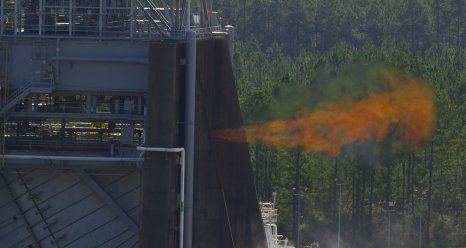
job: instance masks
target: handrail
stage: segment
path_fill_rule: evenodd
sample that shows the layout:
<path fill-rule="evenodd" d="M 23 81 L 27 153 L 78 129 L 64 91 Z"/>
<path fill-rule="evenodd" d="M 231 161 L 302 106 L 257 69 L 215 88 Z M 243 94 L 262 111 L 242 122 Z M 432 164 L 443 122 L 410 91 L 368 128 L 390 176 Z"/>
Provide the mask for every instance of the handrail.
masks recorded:
<path fill-rule="evenodd" d="M 28 94 L 29 94 L 31 90 L 34 86 L 38 86 L 40 88 L 46 88 L 53 89 L 52 85 L 50 83 L 44 84 L 37 83 L 37 85 L 35 85 L 33 81 L 31 81 L 22 85 L 11 93 L 6 97 L 4 102 L 1 104 L 0 109 L 0 113 L 4 113 L 8 111 L 11 108 L 20 100 Z"/>
<path fill-rule="evenodd" d="M 32 88 L 33 82 L 29 82 L 21 86 L 10 94 L 6 99 L 4 104 L 2 105 L 4 106 L 10 102 L 22 93 L 27 90 L 31 88 Z"/>
<path fill-rule="evenodd" d="M 157 21 L 160 21 L 165 27 L 168 31 L 172 30 L 166 19 L 162 18 L 163 15 L 159 14 L 161 13 L 158 13 L 157 9 L 153 7 L 153 6 L 149 1 L 145 0 L 136 0 L 136 2 L 142 9 L 143 14 L 147 17 L 152 24 L 157 28 L 162 35 L 168 35 L 164 31 L 157 23 Z M 149 4 L 149 8 L 153 11 L 158 19 L 155 18 L 151 16 L 151 15 L 145 8 L 147 7 L 140 1 L 144 1 L 147 4 Z"/>
<path fill-rule="evenodd" d="M 168 21 L 163 14 L 159 13 L 160 12 L 154 4 L 149 0 L 141 0 L 144 1 L 148 4 L 152 11 L 154 11 L 159 19 L 169 31 L 172 29 Z"/>

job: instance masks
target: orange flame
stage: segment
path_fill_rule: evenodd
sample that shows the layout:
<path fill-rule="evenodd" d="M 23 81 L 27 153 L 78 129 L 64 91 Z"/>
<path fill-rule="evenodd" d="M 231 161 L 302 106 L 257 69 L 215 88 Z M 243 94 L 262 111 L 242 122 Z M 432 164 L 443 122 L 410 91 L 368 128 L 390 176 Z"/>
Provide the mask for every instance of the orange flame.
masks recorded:
<path fill-rule="evenodd" d="M 398 127 L 399 137 L 404 145 L 413 146 L 421 145 L 423 141 L 431 135 L 435 125 L 434 97 L 432 93 L 424 81 L 393 71 L 382 70 L 381 74 L 385 82 L 385 90 L 370 93 L 365 99 L 358 101 L 343 99 L 333 103 L 322 104 L 313 111 L 303 109 L 297 113 L 294 120 L 278 120 L 263 124 L 257 124 L 249 126 L 219 130 L 215 132 L 217 138 L 226 141 L 269 144 L 278 148 L 295 147 L 299 146 L 308 151 L 329 152 L 333 157 L 340 153 L 342 146 L 356 142 L 375 141 L 383 141 L 393 127 Z"/>

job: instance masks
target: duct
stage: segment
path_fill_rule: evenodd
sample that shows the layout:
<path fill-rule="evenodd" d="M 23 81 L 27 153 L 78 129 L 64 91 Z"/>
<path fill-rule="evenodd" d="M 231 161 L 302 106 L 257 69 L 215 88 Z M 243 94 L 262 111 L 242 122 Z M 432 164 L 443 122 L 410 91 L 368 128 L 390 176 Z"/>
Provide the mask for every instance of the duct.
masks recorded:
<path fill-rule="evenodd" d="M 144 160 L 144 158 L 140 157 L 102 157 L 80 156 L 55 156 L 41 155 L 19 154 L 5 154 L 0 156 L 3 158 L 8 159 L 20 159 L 43 160 L 51 160 L 74 161 L 92 161 L 113 162 L 140 162 Z"/>
<path fill-rule="evenodd" d="M 173 148 L 151 147 L 144 147 L 138 146 L 136 149 L 140 151 L 160 152 L 181 153 L 180 166 L 181 164 L 180 183 L 180 197 L 179 220 L 180 229 L 179 234 L 179 248 L 183 248 L 184 244 L 183 245 L 184 239 L 184 216 L 185 194 L 185 164 L 186 160 L 185 153 L 185 149 L 183 148 Z M 142 158 L 142 153 L 141 156 Z"/>
<path fill-rule="evenodd" d="M 148 58 L 140 57 L 132 57 L 134 58 L 128 57 L 86 57 L 66 56 L 59 56 L 61 57 L 56 56 L 51 58 L 58 61 L 72 61 L 99 62 L 105 62 L 126 63 L 138 63 L 145 64 L 149 63 Z"/>
<path fill-rule="evenodd" d="M 230 53 L 230 57 L 231 63 L 234 70 L 234 45 L 235 33 L 235 29 L 233 26 L 229 25 L 225 26 L 225 28 L 228 35 L 227 38 L 229 51 Z"/>
<path fill-rule="evenodd" d="M 185 104 L 185 138 L 186 160 L 186 210 L 185 214 L 186 222 L 186 238 L 185 240 L 187 248 L 192 248 L 192 244 L 193 208 L 194 175 L 194 152 L 195 118 L 196 72 L 196 31 L 187 31 L 186 34 L 187 43 L 186 50 L 187 63 L 186 72 L 186 88 L 185 95 L 186 99 Z"/>

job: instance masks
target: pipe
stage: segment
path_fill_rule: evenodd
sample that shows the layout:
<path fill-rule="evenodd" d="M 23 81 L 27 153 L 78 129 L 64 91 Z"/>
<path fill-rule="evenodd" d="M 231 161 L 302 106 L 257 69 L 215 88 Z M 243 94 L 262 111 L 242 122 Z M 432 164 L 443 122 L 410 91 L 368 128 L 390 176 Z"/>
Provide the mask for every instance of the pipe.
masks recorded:
<path fill-rule="evenodd" d="M 104 36 L 98 37 L 100 36 L 73 36 L 65 35 L 67 36 L 61 35 L 21 35 L 21 38 L 27 39 L 46 38 L 54 39 L 58 38 L 66 40 L 100 40 L 98 41 L 105 40 L 112 40 L 119 41 L 123 40 L 127 41 L 129 40 L 136 39 L 139 41 L 149 41 L 153 42 L 154 41 L 167 40 L 167 38 L 155 37 L 132 37 L 134 38 L 124 36 L 120 37 L 116 36 L 110 36 L 108 37 Z M 169 37 L 170 39 L 175 41 L 178 40 L 184 40 L 184 36 L 172 36 L 174 37 Z M 4 34 L 3 37 L 16 37 L 16 35 L 10 34 Z"/>
<path fill-rule="evenodd" d="M 105 62 L 124 63 L 138 63 L 145 64 L 149 63 L 149 59 L 144 57 L 93 57 L 71 56 L 53 56 L 52 59 L 59 61 L 74 61 L 78 62 L 82 61 L 87 62 Z"/>
<path fill-rule="evenodd" d="M 48 156 L 44 155 L 14 154 L 6 154 L 2 156 L 6 159 L 26 159 L 47 160 L 51 160 L 74 161 L 92 161 L 115 162 L 137 162 L 145 160 L 143 158 L 133 157 L 101 157 L 79 156 Z"/>
<path fill-rule="evenodd" d="M 186 53 L 187 65 L 186 69 L 185 114 L 185 138 L 186 160 L 186 206 L 185 217 L 186 221 L 185 244 L 186 248 L 192 248 L 192 244 L 193 212 L 193 198 L 194 176 L 194 152 L 195 118 L 195 112 L 196 76 L 196 31 L 186 31 Z"/>
<path fill-rule="evenodd" d="M 186 150 L 183 148 L 171 148 L 153 147 L 145 147 L 140 146 L 136 147 L 136 150 L 141 151 L 146 151 L 163 152 L 172 152 L 174 153 L 183 152 Z"/>
<path fill-rule="evenodd" d="M 235 31 L 235 27 L 230 25 L 224 26 L 227 33 L 227 39 L 230 56 L 230 60 L 233 67 L 234 69 L 234 47 Z"/>
<path fill-rule="evenodd" d="M 186 164 L 185 149 L 183 148 L 174 148 L 152 147 L 145 147 L 138 146 L 136 149 L 143 152 L 147 151 L 154 152 L 162 152 L 181 153 L 181 160 L 180 158 L 181 163 L 180 184 L 180 199 L 179 222 L 180 228 L 179 237 L 179 248 L 183 248 L 184 244 L 183 245 L 184 239 L 184 217 L 185 195 L 185 162 Z"/>

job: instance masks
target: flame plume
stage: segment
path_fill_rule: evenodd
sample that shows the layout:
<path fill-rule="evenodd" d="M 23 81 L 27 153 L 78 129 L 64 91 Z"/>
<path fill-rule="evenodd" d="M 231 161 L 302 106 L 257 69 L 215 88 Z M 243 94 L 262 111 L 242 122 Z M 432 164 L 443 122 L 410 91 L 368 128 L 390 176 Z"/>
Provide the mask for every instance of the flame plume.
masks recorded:
<path fill-rule="evenodd" d="M 262 143 L 274 146 L 278 148 L 301 147 L 306 151 L 327 152 L 334 156 L 340 153 L 342 146 L 356 142 L 375 141 L 383 141 L 394 127 L 398 131 L 397 136 L 404 145 L 411 146 L 417 146 L 422 144 L 424 140 L 430 136 L 435 126 L 434 98 L 432 93 L 424 81 L 394 71 L 382 70 L 381 75 L 386 85 L 382 91 L 369 93 L 367 97 L 359 101 L 344 99 L 331 103 L 326 103 L 319 106 L 314 110 L 303 109 L 298 112 L 293 120 L 277 120 L 262 124 L 218 130 L 214 133 L 218 139 L 235 142 Z"/>

